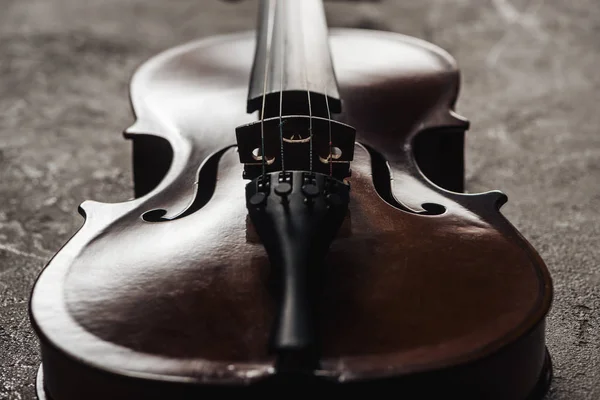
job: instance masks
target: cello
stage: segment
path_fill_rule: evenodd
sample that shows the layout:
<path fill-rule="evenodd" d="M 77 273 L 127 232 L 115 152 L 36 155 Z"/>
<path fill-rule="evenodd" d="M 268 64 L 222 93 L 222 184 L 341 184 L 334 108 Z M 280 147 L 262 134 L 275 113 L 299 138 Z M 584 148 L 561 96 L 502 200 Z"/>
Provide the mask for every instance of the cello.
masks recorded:
<path fill-rule="evenodd" d="M 190 399 L 213 393 L 283 393 L 311 389 L 345 393 L 390 389 L 404 398 L 541 399 L 551 380 L 551 362 L 544 343 L 545 319 L 552 302 L 552 283 L 548 270 L 535 250 L 498 210 L 508 199 L 500 191 L 464 194 L 464 138 L 469 122 L 454 111 L 459 89 L 459 71 L 454 59 L 439 47 L 418 39 L 388 32 L 328 28 L 321 0 L 262 0 L 256 31 L 210 37 L 170 49 L 146 61 L 133 76 L 130 96 L 136 122 L 124 132 L 133 143 L 134 200 L 113 204 L 85 201 L 79 208 L 86 222 L 45 267 L 35 283 L 30 300 L 30 320 L 40 341 L 42 360 L 37 385 L 39 399 Z"/>

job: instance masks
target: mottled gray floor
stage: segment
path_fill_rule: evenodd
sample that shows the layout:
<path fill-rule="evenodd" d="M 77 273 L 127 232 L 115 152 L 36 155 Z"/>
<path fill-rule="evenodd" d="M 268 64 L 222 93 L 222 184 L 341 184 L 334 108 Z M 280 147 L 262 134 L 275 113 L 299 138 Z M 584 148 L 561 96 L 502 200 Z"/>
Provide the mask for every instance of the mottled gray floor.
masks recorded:
<path fill-rule="evenodd" d="M 600 269 L 599 265 L 600 207 L 600 1 L 596 0 L 465 0 L 385 1 L 377 5 L 337 2 L 327 5 L 331 26 L 377 27 L 425 38 L 445 48 L 457 58 L 463 72 L 463 89 L 457 110 L 473 122 L 468 142 L 467 188 L 472 192 L 500 188 L 510 196 L 503 213 L 528 237 L 546 261 L 554 278 L 556 296 L 548 322 L 548 345 L 555 361 L 555 378 L 548 400 L 600 399 Z M 158 51 L 201 36 L 252 28 L 255 20 L 255 1 L 233 5 L 225 2 L 194 0 L 0 0 L 0 399 L 34 399 L 34 375 L 39 362 L 36 338 L 29 327 L 27 304 L 30 287 L 45 263 L 82 222 L 75 209 L 85 199 L 115 202 L 131 197 L 130 144 L 122 140 L 120 132 L 132 122 L 128 101 L 128 82 L 136 66 Z"/>

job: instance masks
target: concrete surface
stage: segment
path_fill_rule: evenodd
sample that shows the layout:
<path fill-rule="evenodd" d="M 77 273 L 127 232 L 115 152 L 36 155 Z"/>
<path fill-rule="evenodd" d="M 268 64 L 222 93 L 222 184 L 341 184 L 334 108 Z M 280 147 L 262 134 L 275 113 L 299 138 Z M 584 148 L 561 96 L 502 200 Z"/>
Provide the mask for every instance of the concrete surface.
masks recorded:
<path fill-rule="evenodd" d="M 556 293 L 554 305 L 548 320 L 548 345 L 555 362 L 555 378 L 548 400 L 600 399 L 600 270 L 598 261 L 600 230 L 600 2 L 596 0 L 464 0 L 388 1 L 377 5 L 337 2 L 328 3 L 328 15 L 331 26 L 352 26 L 392 30 L 427 39 L 447 49 L 460 62 L 464 85 L 457 110 L 473 122 L 467 149 L 467 183 L 470 192 L 499 188 L 510 196 L 503 211 L 541 253 L 553 275 Z M 132 122 L 128 101 L 128 82 L 136 66 L 158 51 L 202 36 L 251 28 L 255 20 L 255 2 L 230 3 L 198 0 L 0 0 L 0 399 L 34 399 L 34 377 L 39 361 L 36 338 L 30 327 L 27 312 L 28 297 L 35 278 L 48 260 L 82 223 L 75 209 L 85 199 L 115 202 L 132 196 L 130 146 L 119 133 Z"/>

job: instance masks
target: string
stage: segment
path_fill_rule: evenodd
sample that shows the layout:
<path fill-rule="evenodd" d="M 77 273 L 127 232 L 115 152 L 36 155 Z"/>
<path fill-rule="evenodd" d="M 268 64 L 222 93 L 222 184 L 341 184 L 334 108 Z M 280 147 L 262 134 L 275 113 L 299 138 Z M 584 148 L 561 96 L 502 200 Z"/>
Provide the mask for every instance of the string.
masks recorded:
<path fill-rule="evenodd" d="M 327 92 L 327 85 L 325 85 L 325 99 L 327 111 L 328 121 L 329 143 L 329 168 L 330 176 L 334 175 L 333 174 L 333 164 L 332 143 L 332 134 L 331 115 Z"/>
<path fill-rule="evenodd" d="M 309 159 L 310 171 L 313 172 L 313 132 L 312 109 L 311 102 L 310 89 L 308 83 L 307 71 L 306 64 L 306 53 L 304 37 L 301 33 L 300 37 L 302 38 L 302 49 L 303 55 L 302 59 L 304 60 L 304 66 L 303 70 L 308 102 L 309 120 Z M 298 20 L 300 21 L 303 16 L 299 16 Z"/>
<path fill-rule="evenodd" d="M 281 67 L 280 72 L 280 83 L 279 124 L 280 141 L 281 161 L 281 167 L 282 171 L 285 171 L 284 156 L 283 125 L 282 115 L 283 97 L 283 86 L 284 66 L 285 52 L 284 47 L 285 37 L 283 33 L 283 27 L 284 23 L 283 18 L 280 18 L 279 30 L 280 36 Z M 277 4 L 277 11 L 282 13 L 284 11 L 278 7 L 283 4 Z"/>
<path fill-rule="evenodd" d="M 263 93 L 261 115 L 261 149 L 262 171 L 263 178 L 266 176 L 266 163 L 265 150 L 264 127 L 264 119 L 266 102 L 267 84 L 269 76 L 269 69 L 271 54 L 271 49 L 275 17 L 274 13 L 276 4 L 276 0 L 269 0 L 267 31 L 267 48 L 265 64 L 265 68 L 263 82 Z"/>

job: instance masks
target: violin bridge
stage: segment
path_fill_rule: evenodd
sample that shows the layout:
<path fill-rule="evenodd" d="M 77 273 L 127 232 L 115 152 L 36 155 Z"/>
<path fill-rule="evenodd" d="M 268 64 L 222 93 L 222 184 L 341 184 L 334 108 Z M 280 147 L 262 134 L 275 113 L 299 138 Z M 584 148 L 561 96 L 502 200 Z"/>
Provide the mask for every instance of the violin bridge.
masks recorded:
<path fill-rule="evenodd" d="M 341 181 L 350 175 L 350 163 L 353 159 L 356 131 L 351 126 L 326 118 L 297 115 L 274 117 L 241 126 L 236 129 L 236 135 L 240 162 L 244 164 L 244 179 L 255 179 L 263 173 L 263 157 L 266 172 L 274 172 L 283 170 L 310 171 L 330 175 Z M 265 154 L 262 154 L 263 145 Z"/>

